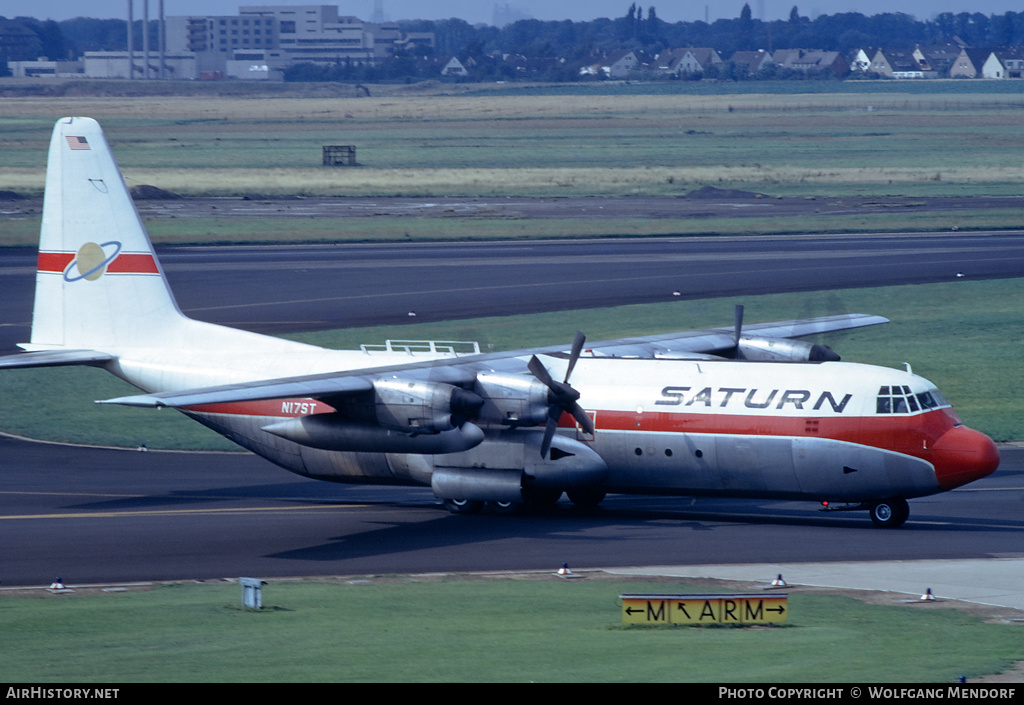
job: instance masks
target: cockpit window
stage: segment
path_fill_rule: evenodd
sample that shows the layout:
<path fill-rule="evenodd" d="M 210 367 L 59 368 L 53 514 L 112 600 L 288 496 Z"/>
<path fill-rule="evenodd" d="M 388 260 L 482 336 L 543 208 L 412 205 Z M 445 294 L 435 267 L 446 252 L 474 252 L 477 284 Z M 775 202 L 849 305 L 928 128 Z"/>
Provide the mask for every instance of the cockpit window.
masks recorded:
<path fill-rule="evenodd" d="M 929 410 L 950 405 L 937 389 L 933 388 L 929 390 L 914 394 L 907 385 L 892 385 L 890 386 L 881 386 L 878 394 L 876 412 L 880 414 L 905 413 L 912 413 Z"/>

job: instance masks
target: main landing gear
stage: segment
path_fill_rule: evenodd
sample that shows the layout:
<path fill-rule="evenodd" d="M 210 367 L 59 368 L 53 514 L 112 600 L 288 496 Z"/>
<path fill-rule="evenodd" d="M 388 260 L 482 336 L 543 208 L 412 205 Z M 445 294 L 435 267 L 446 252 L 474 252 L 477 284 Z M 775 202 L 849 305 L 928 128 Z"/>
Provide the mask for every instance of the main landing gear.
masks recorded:
<path fill-rule="evenodd" d="M 449 499 L 442 500 L 444 506 L 450 513 L 464 515 L 481 513 L 485 508 L 492 514 L 510 515 L 522 513 L 534 510 L 544 510 L 553 506 L 560 498 L 562 493 L 557 491 L 533 491 L 524 491 L 524 501 L 520 502 Z M 570 500 L 575 506 L 583 509 L 596 507 L 605 497 L 605 492 L 598 489 L 588 489 L 584 490 L 574 490 L 567 493 Z"/>

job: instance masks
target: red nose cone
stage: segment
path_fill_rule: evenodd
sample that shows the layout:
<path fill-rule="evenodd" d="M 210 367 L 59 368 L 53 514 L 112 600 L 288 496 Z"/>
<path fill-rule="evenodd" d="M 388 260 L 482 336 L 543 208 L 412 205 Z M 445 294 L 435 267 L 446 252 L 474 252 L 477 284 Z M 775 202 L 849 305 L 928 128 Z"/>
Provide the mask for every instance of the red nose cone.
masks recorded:
<path fill-rule="evenodd" d="M 944 490 L 950 490 L 989 475 L 998 467 L 1000 459 L 998 450 L 993 441 L 984 434 L 964 426 L 957 426 L 944 433 L 932 447 L 933 459 L 938 484 Z"/>

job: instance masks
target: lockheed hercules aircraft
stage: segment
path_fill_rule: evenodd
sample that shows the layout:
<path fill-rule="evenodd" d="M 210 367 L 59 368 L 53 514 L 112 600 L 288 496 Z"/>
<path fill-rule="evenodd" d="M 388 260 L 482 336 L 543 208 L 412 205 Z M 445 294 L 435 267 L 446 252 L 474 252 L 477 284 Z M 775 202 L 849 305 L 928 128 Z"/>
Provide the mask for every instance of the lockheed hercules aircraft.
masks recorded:
<path fill-rule="evenodd" d="M 145 392 L 101 403 L 174 408 L 288 470 L 307 477 L 336 482 L 429 486 L 453 513 L 470 513 L 487 506 L 499 512 L 555 502 L 565 493 L 577 505 L 595 505 L 609 493 L 660 494 L 813 500 L 833 509 L 865 509 L 878 527 L 898 527 L 908 518 L 908 499 L 947 491 L 993 473 L 1000 459 L 991 439 L 965 426 L 934 384 L 907 371 L 843 362 L 830 349 L 795 338 L 887 322 L 883 317 L 856 314 L 743 326 L 739 309 L 732 326 L 702 331 L 587 343 L 581 333 L 568 345 L 501 353 L 462 352 L 436 344 L 341 352 L 193 320 L 180 312 L 100 127 L 92 118 L 59 119 L 50 142 L 31 339 L 23 353 L 0 358 L 0 367 L 90 365 L 103 368 Z"/>

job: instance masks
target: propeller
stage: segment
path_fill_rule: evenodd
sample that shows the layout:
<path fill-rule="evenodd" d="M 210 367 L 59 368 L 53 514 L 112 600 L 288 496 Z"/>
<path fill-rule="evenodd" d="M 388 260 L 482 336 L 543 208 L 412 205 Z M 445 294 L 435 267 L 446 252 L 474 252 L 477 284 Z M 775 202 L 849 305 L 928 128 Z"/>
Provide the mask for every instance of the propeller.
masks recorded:
<path fill-rule="evenodd" d="M 722 349 L 719 354 L 734 359 L 744 359 L 740 349 L 740 344 L 743 326 L 744 310 L 744 305 L 736 305 L 734 311 L 734 331 L 732 347 Z"/>
<path fill-rule="evenodd" d="M 734 311 L 734 347 L 738 350 L 742 329 L 744 310 L 744 305 L 736 305 Z"/>
<path fill-rule="evenodd" d="M 528 368 L 532 374 L 548 388 L 548 416 L 541 448 L 541 457 L 547 457 L 558 422 L 563 412 L 571 414 L 586 433 L 594 433 L 594 423 L 578 403 L 580 393 L 570 386 L 568 382 L 585 342 L 585 335 L 577 330 L 572 346 L 564 380 L 560 382 L 552 378 L 544 364 L 534 355 L 528 363 Z"/>

